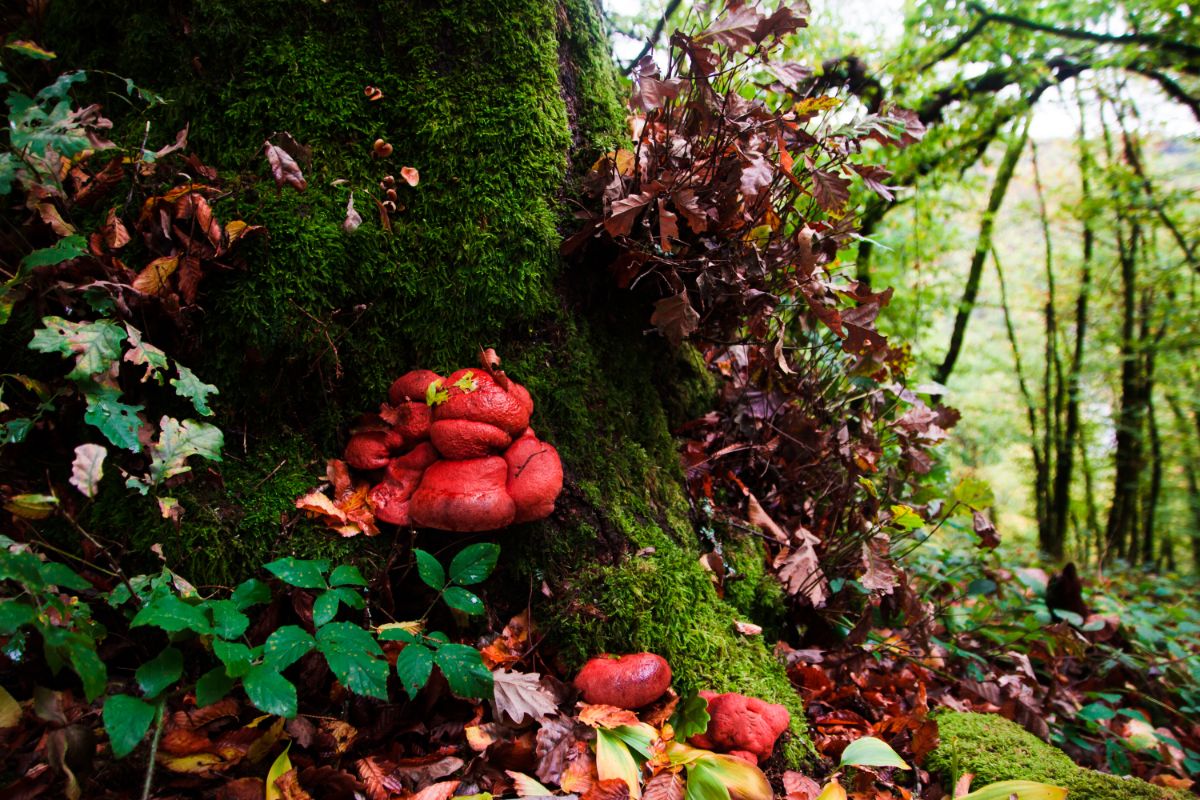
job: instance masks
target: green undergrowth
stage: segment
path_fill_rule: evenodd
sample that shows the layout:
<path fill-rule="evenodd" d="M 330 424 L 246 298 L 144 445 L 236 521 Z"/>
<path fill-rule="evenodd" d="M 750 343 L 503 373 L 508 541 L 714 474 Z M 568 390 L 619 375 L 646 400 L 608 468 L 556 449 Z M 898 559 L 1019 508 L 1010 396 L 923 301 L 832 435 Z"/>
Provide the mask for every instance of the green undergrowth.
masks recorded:
<path fill-rule="evenodd" d="M 973 786 L 980 787 L 997 781 L 1022 779 L 1047 783 L 1067 789 L 1072 800 L 1181 800 L 1192 795 L 1155 786 L 1139 779 L 1114 776 L 1080 767 L 1058 749 L 1042 741 L 1015 723 L 995 715 L 951 712 L 937 714 L 940 745 L 928 757 L 925 767 L 948 777 L 951 785 L 964 773 L 974 773 Z"/>

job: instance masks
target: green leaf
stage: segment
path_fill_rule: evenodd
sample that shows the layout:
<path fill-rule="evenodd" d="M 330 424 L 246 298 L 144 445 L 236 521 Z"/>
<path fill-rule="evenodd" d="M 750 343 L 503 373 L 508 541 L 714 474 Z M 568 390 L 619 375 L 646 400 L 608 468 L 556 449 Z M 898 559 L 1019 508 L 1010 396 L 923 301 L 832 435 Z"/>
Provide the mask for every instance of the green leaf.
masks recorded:
<path fill-rule="evenodd" d="M 153 599 L 137 613 L 129 626 L 135 627 L 151 625 L 171 633 L 188 630 L 203 634 L 211 632 L 204 610 L 184 602 L 173 595 L 167 594 Z"/>
<path fill-rule="evenodd" d="M 1084 706 L 1077 712 L 1077 716 L 1087 720 L 1096 722 L 1103 721 L 1115 718 L 1117 715 L 1116 711 L 1102 703 L 1094 702 Z"/>
<path fill-rule="evenodd" d="M 270 588 L 263 582 L 252 578 L 245 581 L 236 588 L 230 598 L 239 611 L 255 605 L 269 603 L 271 599 Z"/>
<path fill-rule="evenodd" d="M 52 246 L 33 251 L 26 255 L 21 262 L 22 267 L 29 269 L 55 265 L 87 254 L 87 242 L 84 236 L 78 235 L 71 235 L 60 240 Z M 73 323 L 78 325 L 87 323 Z M 60 319 L 56 317 L 51 319 Z"/>
<path fill-rule="evenodd" d="M 773 792 L 770 783 L 758 767 L 743 760 L 726 755 L 709 753 L 688 765 L 688 784 L 698 777 L 702 782 L 703 792 L 712 792 L 710 779 L 720 784 L 728 795 L 743 800 L 772 800 Z"/>
<path fill-rule="evenodd" d="M 925 520 L 913 509 L 906 505 L 893 505 L 891 508 L 892 518 L 889 524 L 897 528 L 908 531 L 914 530 L 925 526 Z"/>
<path fill-rule="evenodd" d="M 284 793 L 277 785 L 277 781 L 284 775 L 293 769 L 289 756 L 290 740 L 284 749 L 271 765 L 267 775 L 265 791 L 265 800 L 284 800 Z"/>
<path fill-rule="evenodd" d="M 49 316 L 42 319 L 43 327 L 36 331 L 28 347 L 36 351 L 46 353 L 59 353 L 64 356 L 76 356 L 76 367 L 68 374 L 68 378 L 81 380 L 106 371 L 120 359 L 126 335 L 125 329 L 111 320 L 104 319 L 93 322 L 71 322 L 56 316 Z"/>
<path fill-rule="evenodd" d="M 347 622 L 334 622 L 317 629 L 317 647 L 324 656 L 330 668 L 340 682 L 354 693 L 387 700 L 387 684 L 388 662 L 377 657 L 382 655 L 382 650 L 373 636 L 361 627 Z"/>
<path fill-rule="evenodd" d="M 274 630 L 264 644 L 264 663 L 278 670 L 282 671 L 312 650 L 316 645 L 314 638 L 301 628 L 294 625 L 287 625 Z"/>
<path fill-rule="evenodd" d="M 601 781 L 617 779 L 623 780 L 629 788 L 631 798 L 640 798 L 640 769 L 627 745 L 610 731 L 602 728 L 596 728 L 596 764 L 598 776 Z M 729 800 L 727 791 L 724 800 Z"/>
<path fill-rule="evenodd" d="M 207 399 L 210 394 L 219 394 L 217 387 L 200 381 L 190 369 L 176 362 L 179 379 L 170 379 L 170 384 L 174 387 L 178 395 L 191 400 L 196 412 L 204 416 L 209 416 L 213 413 L 207 403 Z"/>
<path fill-rule="evenodd" d="M 329 562 L 325 560 L 302 560 L 291 557 L 287 557 L 263 565 L 267 570 L 286 583 L 299 588 L 316 589 L 323 589 L 328 588 L 323 574 L 329 569 Z"/>
<path fill-rule="evenodd" d="M 447 605 L 455 609 L 470 615 L 481 615 L 485 611 L 483 603 L 479 597 L 463 588 L 452 586 L 445 589 L 443 598 Z"/>
<path fill-rule="evenodd" d="M 250 648 L 241 642 L 230 642 L 219 638 L 212 641 L 214 655 L 223 663 L 223 672 L 230 678 L 238 678 L 243 676 L 250 670 L 253 660 L 253 654 Z"/>
<path fill-rule="evenodd" d="M 120 448 L 136 453 L 140 451 L 141 447 L 138 434 L 143 424 L 136 414 L 145 407 L 126 404 L 120 401 L 121 391 L 115 387 L 104 385 L 91 386 L 86 393 L 87 407 L 84 418 L 86 422 L 99 429 L 112 444 Z"/>
<path fill-rule="evenodd" d="M 974 477 L 966 477 L 954 487 L 952 496 L 955 501 L 975 511 L 982 510 L 993 506 L 995 502 L 994 494 L 991 488 L 986 482 Z"/>
<path fill-rule="evenodd" d="M 86 82 L 87 78 L 87 72 L 80 70 L 61 73 L 53 83 L 40 90 L 35 97 L 39 100 L 65 100 L 71 88 L 75 83 Z M 68 103 L 63 113 L 64 120 L 71 113 Z"/>
<path fill-rule="evenodd" d="M 414 548 L 414 554 L 416 559 L 419 577 L 426 585 L 436 590 L 441 590 L 445 585 L 446 579 L 445 572 L 441 564 L 433 555 L 422 549 Z"/>
<path fill-rule="evenodd" d="M 875 737 L 862 737 L 851 743 L 844 750 L 841 757 L 840 766 L 896 767 L 903 769 L 910 769 L 908 764 L 885 742 Z"/>
<path fill-rule="evenodd" d="M 0 425 L 0 444 L 14 444 L 19 443 L 25 440 L 33 425 L 33 420 L 26 418 L 16 418 Z M 1 319 L 0 324 L 4 324 Z"/>
<path fill-rule="evenodd" d="M 223 435 L 220 429 L 210 424 L 191 420 L 180 421 L 164 415 L 159 421 L 160 435 L 151 452 L 150 478 L 156 484 L 173 476 L 190 471 L 191 467 L 185 463 L 187 458 L 197 455 L 212 461 L 221 461 L 220 452 L 223 446 Z"/>
<path fill-rule="evenodd" d="M 396 661 L 396 671 L 405 691 L 411 699 L 415 699 L 416 695 L 427 683 L 432 671 L 434 655 L 433 651 L 423 645 L 414 643 L 406 646 L 399 654 Z"/>
<path fill-rule="evenodd" d="M 344 586 L 348 585 L 363 586 L 368 586 L 368 582 L 362 575 L 358 568 L 352 565 L 340 565 L 334 568 L 329 578 L 329 584 L 332 586 Z"/>
<path fill-rule="evenodd" d="M 95 641 L 89 637 L 80 635 L 72 638 L 67 645 L 69 659 L 73 669 L 82 682 L 86 698 L 89 703 L 104 694 L 107 684 L 107 668 L 97 653 Z"/>
<path fill-rule="evenodd" d="M 183 673 L 183 657 L 181 652 L 173 646 L 167 646 L 153 659 L 140 666 L 135 673 L 135 677 L 142 692 L 149 699 L 153 699 L 181 678 Z"/>
<path fill-rule="evenodd" d="M 18 40 L 7 44 L 6 47 L 28 57 L 38 60 L 51 60 L 56 58 L 56 53 L 43 48 L 31 41 L 25 40 Z"/>
<path fill-rule="evenodd" d="M 449 399 L 449 394 L 448 389 L 443 388 L 443 380 L 439 378 L 428 385 L 426 392 L 425 403 L 431 407 L 435 407 L 445 402 Z"/>
<path fill-rule="evenodd" d="M 105 701 L 102 713 L 105 728 L 108 734 L 113 755 L 117 758 L 122 758 L 132 752 L 143 739 L 155 717 L 156 707 L 129 695 L 119 694 L 111 696 Z"/>
<path fill-rule="evenodd" d="M 723 783 L 714 775 L 712 770 L 706 768 L 697 762 L 687 766 L 687 774 L 685 800 L 730 800 L 730 793 Z"/>
<path fill-rule="evenodd" d="M 327 591 L 317 596 L 313 606 L 313 624 L 318 627 L 322 626 L 332 621 L 336 616 L 339 605 L 339 599 L 337 595 L 334 591 Z"/>
<path fill-rule="evenodd" d="M 44 494 L 19 494 L 5 498 L 3 505 L 4 509 L 15 515 L 25 519 L 31 519 L 35 520 L 47 518 L 57 506 L 59 501 L 54 495 Z"/>
<path fill-rule="evenodd" d="M 677 741 L 685 741 L 695 735 L 703 733 L 707 730 L 710 719 L 710 715 L 707 709 L 707 701 L 696 693 L 691 693 L 681 700 L 670 720 Z"/>
<path fill-rule="evenodd" d="M 13 600 L 0 600 L 0 635 L 10 635 L 16 632 L 21 626 L 31 623 L 36 618 L 36 609 L 31 605 Z"/>
<path fill-rule="evenodd" d="M 461 585 L 470 585 L 482 582 L 492 573 L 497 563 L 500 551 L 500 546 L 493 543 L 478 543 L 465 548 L 455 555 L 451 562 L 449 570 L 449 581 L 454 584 Z"/>
<path fill-rule="evenodd" d="M 145 365 L 147 369 L 141 380 L 144 382 L 152 376 L 157 376 L 169 368 L 169 361 L 164 351 L 157 347 L 144 341 L 140 330 L 126 323 L 125 328 L 128 339 L 129 348 L 124 355 L 124 360 L 135 365 Z"/>
<path fill-rule="evenodd" d="M 267 713 L 289 718 L 295 717 L 297 710 L 297 696 L 295 686 L 285 678 L 273 667 L 264 663 L 251 668 L 243 679 L 243 688 L 254 706 Z"/>
<path fill-rule="evenodd" d="M 218 666 L 207 672 L 198 679 L 195 689 L 197 706 L 202 707 L 214 704 L 224 698 L 233 688 L 236 683 L 236 679 L 226 674 L 225 666 Z"/>
<path fill-rule="evenodd" d="M 444 644 L 436 651 L 435 662 L 446 678 L 452 692 L 460 697 L 471 698 L 489 699 L 493 692 L 493 675 L 484 664 L 479 651 L 470 646 L 458 644 Z"/>
<path fill-rule="evenodd" d="M 956 800 L 1008 800 L 1014 796 L 1017 800 L 1062 800 L 1068 796 L 1068 791 L 1064 788 L 1051 785 L 1024 780 L 1009 780 L 990 784 L 960 797 Z"/>
<path fill-rule="evenodd" d="M 92 589 L 92 584 L 87 580 L 62 563 L 48 561 L 40 564 L 40 572 L 43 583 L 47 586 L 54 586 L 72 589 L 78 591 L 84 591 Z"/>
<path fill-rule="evenodd" d="M 231 600 L 215 600 L 206 603 L 212 613 L 213 624 L 212 632 L 218 636 L 228 639 L 235 639 L 241 636 L 249 626 L 249 618 L 239 610 L 237 604 Z"/>

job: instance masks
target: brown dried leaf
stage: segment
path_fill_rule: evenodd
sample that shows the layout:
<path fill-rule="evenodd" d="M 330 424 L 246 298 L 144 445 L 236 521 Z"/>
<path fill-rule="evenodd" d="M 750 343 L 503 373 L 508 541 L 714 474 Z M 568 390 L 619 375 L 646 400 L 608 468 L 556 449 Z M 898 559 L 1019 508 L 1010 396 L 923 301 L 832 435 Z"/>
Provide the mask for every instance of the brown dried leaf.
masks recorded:
<path fill-rule="evenodd" d="M 294 768 L 289 770 L 275 780 L 275 785 L 280 792 L 280 800 L 312 800 L 312 796 L 301 787 L 297 771 Z"/>
<path fill-rule="evenodd" d="M 765 511 L 753 493 L 748 493 L 748 517 L 751 524 L 757 526 L 765 532 L 771 534 L 780 544 L 786 544 L 791 540 L 788 535 Z"/>
<path fill-rule="evenodd" d="M 153 260 L 139 273 L 132 283 L 132 288 L 141 293 L 151 295 L 162 295 L 169 286 L 168 280 L 176 271 L 179 265 L 179 255 L 161 257 Z"/>
<path fill-rule="evenodd" d="M 412 796 L 409 800 L 448 800 L 453 796 L 461 782 L 457 780 L 434 783 L 425 787 Z"/>
<path fill-rule="evenodd" d="M 812 193 L 818 205 L 825 211 L 831 213 L 838 213 L 844 209 L 849 199 L 850 181 L 836 174 L 818 169 L 813 169 L 811 172 L 813 179 Z"/>
<path fill-rule="evenodd" d="M 386 784 L 387 776 L 384 770 L 373 757 L 368 756 L 355 762 L 355 768 L 364 787 L 367 797 L 371 800 L 390 800 L 391 794 Z"/>
<path fill-rule="evenodd" d="M 684 783 L 677 772 L 663 771 L 651 778 L 643 787 L 643 800 L 683 800 L 684 794 Z"/>
<path fill-rule="evenodd" d="M 640 721 L 633 711 L 612 706 L 599 704 L 590 705 L 582 704 L 577 717 L 580 723 L 593 727 L 610 729 L 624 725 L 635 725 Z"/>
<path fill-rule="evenodd" d="M 783 783 L 786 794 L 786 800 L 814 800 L 821 794 L 821 787 L 815 780 L 798 772 L 788 770 L 783 774 Z"/>
<path fill-rule="evenodd" d="M 655 186 L 640 193 L 623 198 L 612 203 L 608 215 L 604 221 L 604 227 L 611 236 L 624 236 L 629 234 L 636 220 L 649 203 L 657 197 L 659 187 Z"/>
<path fill-rule="evenodd" d="M 820 540 L 803 526 L 797 529 L 794 539 L 799 543 L 793 548 L 783 548 L 775 558 L 773 566 L 788 592 L 793 595 L 803 594 L 815 608 L 823 607 L 829 596 L 828 582 L 820 565 L 815 546 Z"/>
<path fill-rule="evenodd" d="M 981 511 L 975 511 L 973 514 L 973 527 L 974 531 L 979 538 L 979 547 L 993 550 L 998 547 L 1000 543 L 1000 539 L 995 525 L 985 513 Z"/>
<path fill-rule="evenodd" d="M 873 547 L 864 542 L 862 546 L 862 564 L 865 571 L 859 580 L 862 585 L 869 590 L 889 594 L 893 592 L 899 581 L 895 567 L 887 558 L 886 554 L 888 548 L 886 537 L 876 537 L 883 540 L 882 545 L 875 545 L 884 552 L 879 552 Z"/>
<path fill-rule="evenodd" d="M 104 237 L 105 243 L 110 250 L 118 250 L 126 245 L 131 241 L 131 237 L 126 227 L 113 208 L 109 210 L 104 224 L 101 229 Z"/>
<path fill-rule="evenodd" d="M 603 780 L 597 780 L 583 795 L 581 800 L 630 800 L 630 788 L 624 779 L 618 778 Z"/>
<path fill-rule="evenodd" d="M 264 140 L 264 148 L 273 177 L 279 189 L 286 185 L 302 192 L 306 190 L 307 184 L 296 161 L 282 148 Z"/>
<path fill-rule="evenodd" d="M 541 685 L 539 673 L 524 673 L 503 669 L 493 671 L 494 691 L 492 706 L 498 719 L 502 720 L 506 718 L 516 725 L 521 725 L 527 720 L 537 720 L 557 713 L 557 706 L 553 695 Z"/>
<path fill-rule="evenodd" d="M 680 347 L 683 341 L 699 328 L 700 316 L 691 305 L 686 290 L 678 294 L 658 300 L 650 320 L 669 341 L 676 348 Z"/>

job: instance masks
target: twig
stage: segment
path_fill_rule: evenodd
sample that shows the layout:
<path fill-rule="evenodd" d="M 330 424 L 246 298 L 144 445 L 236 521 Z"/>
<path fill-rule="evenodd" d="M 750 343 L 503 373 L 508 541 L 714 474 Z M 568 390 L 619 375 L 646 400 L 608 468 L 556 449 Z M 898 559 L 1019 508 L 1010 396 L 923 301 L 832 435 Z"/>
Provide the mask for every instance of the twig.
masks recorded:
<path fill-rule="evenodd" d="M 165 722 L 165 698 L 160 700 L 157 709 L 157 722 L 153 738 L 151 742 L 149 758 L 141 800 L 149 800 L 152 788 L 157 753 Z"/>

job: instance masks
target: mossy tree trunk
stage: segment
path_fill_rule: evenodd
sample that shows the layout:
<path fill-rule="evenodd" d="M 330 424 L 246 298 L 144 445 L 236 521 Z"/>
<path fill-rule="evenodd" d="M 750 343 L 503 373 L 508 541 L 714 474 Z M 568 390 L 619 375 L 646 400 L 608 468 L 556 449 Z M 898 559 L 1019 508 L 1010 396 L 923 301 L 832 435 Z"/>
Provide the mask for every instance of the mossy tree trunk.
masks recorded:
<path fill-rule="evenodd" d="M 247 250 L 246 269 L 206 280 L 193 337 L 175 342 L 176 355 L 221 389 L 218 411 L 228 447 L 221 472 L 180 489 L 187 512 L 178 531 L 120 497 L 95 505 L 88 524 L 127 535 L 134 555 L 161 541 L 171 565 L 203 585 L 226 584 L 280 555 L 351 557 L 372 564 L 381 581 L 398 580 L 397 557 L 412 542 L 409 531 L 343 541 L 294 513 L 293 499 L 320 481 L 324 458 L 339 454 L 350 419 L 379 405 L 392 378 L 415 366 L 444 371 L 474 364 L 480 347 L 494 347 L 535 399 L 534 428 L 561 450 L 568 482 L 553 518 L 496 534 L 506 575 L 493 580 L 487 601 L 500 618 L 534 598 L 534 615 L 568 667 L 599 651 L 654 650 L 670 659 L 680 689 L 740 690 L 788 705 L 793 714 L 792 764 L 809 752 L 799 700 L 763 641 L 739 636 L 731 627 L 740 610 L 718 597 L 699 561 L 701 548 L 669 428 L 703 409 L 708 380 L 694 358 L 672 353 L 657 335 L 647 336 L 648 301 L 614 289 L 603 270 L 565 266 L 556 253 L 569 220 L 572 178 L 618 137 L 625 124 L 605 38 L 592 0 L 510 0 L 449 2 L 224 0 L 196 2 L 66 0 L 52 4 L 45 37 L 64 63 L 110 70 L 164 94 L 171 104 L 151 113 L 153 145 L 190 122 L 192 150 L 220 171 L 233 193 L 215 207 L 219 216 L 265 225 L 270 237 Z M 274 191 L 261 150 L 264 139 L 282 130 L 313 149 L 306 193 Z M 404 165 L 420 169 L 420 186 L 402 191 L 392 233 L 383 232 L 368 200 L 381 178 Z M 753 550 L 745 549 L 740 565 L 749 576 L 729 597 L 743 609 L 771 609 L 772 586 Z M 351 188 L 367 221 L 351 236 L 340 227 Z M 459 547 L 464 537 L 420 532 L 420 545 L 436 551 Z M 394 144 L 389 160 L 371 157 L 376 137 Z M 142 119 L 118 120 L 130 139 L 141 137 Z M 367 84 L 381 88 L 385 99 L 371 103 L 362 94 Z"/>

